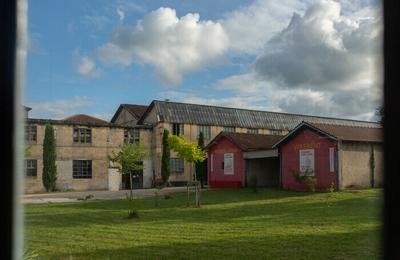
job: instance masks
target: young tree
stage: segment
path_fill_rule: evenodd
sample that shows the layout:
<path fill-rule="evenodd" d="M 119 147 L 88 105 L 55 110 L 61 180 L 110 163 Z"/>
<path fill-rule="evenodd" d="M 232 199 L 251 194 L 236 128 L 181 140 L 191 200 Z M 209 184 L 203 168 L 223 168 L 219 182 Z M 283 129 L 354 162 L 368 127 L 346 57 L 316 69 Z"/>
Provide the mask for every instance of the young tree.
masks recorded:
<path fill-rule="evenodd" d="M 207 159 L 204 160 L 196 163 L 196 176 L 199 178 L 200 182 L 201 188 L 203 188 L 207 173 Z M 203 132 L 200 132 L 199 137 L 198 144 L 199 150 L 200 148 L 203 152 L 204 150 L 204 136 Z"/>
<path fill-rule="evenodd" d="M 45 133 L 43 145 L 43 164 L 42 181 L 46 191 L 54 191 L 57 178 L 56 157 L 56 148 L 55 143 L 54 130 L 51 125 L 46 125 L 45 129 Z"/>
<path fill-rule="evenodd" d="M 194 143 L 185 141 L 182 137 L 174 135 L 170 135 L 168 138 L 168 142 L 171 149 L 172 150 L 173 150 L 177 153 L 178 157 L 182 158 L 188 162 L 192 163 L 196 163 L 204 161 L 206 158 L 206 153 L 201 149 Z M 195 202 L 196 207 L 200 207 L 199 188 L 198 184 L 197 183 L 197 177 L 195 173 L 196 189 L 196 204 Z"/>
<path fill-rule="evenodd" d="M 166 129 L 164 129 L 162 141 L 162 146 L 163 144 L 162 151 L 162 156 L 161 169 L 161 173 L 162 179 L 164 184 L 166 184 L 169 178 L 170 174 L 170 149 L 168 141 L 169 131 Z"/>
<path fill-rule="evenodd" d="M 132 174 L 134 173 L 143 171 L 143 160 L 149 156 L 149 152 L 148 151 L 141 142 L 132 144 L 132 143 L 125 142 L 117 153 L 114 150 L 109 157 L 110 161 L 115 162 L 120 174 L 128 174 L 130 179 L 130 196 L 132 200 L 133 195 Z"/>

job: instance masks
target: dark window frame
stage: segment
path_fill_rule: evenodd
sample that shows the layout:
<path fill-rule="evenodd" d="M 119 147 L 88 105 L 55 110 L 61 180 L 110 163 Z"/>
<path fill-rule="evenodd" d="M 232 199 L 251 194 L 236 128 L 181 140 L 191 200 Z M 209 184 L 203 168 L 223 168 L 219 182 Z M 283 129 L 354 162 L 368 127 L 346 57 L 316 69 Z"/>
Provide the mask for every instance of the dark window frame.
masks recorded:
<path fill-rule="evenodd" d="M 32 125 L 26 124 L 25 127 L 25 134 L 24 132 L 25 137 L 25 141 L 29 143 L 36 143 L 37 141 L 37 125 Z"/>
<path fill-rule="evenodd" d="M 184 135 L 184 124 L 180 123 L 172 123 L 171 127 L 171 131 L 173 135 L 175 135 L 179 136 Z"/>
<path fill-rule="evenodd" d="M 170 158 L 170 165 L 171 173 L 179 175 L 185 174 L 184 173 L 185 170 L 184 159 L 180 158 Z"/>
<path fill-rule="evenodd" d="M 211 126 L 207 125 L 198 125 L 198 139 L 201 131 L 202 132 L 204 137 L 204 140 L 208 140 L 211 139 Z"/>
<path fill-rule="evenodd" d="M 92 170 L 92 160 L 73 160 L 72 163 L 72 175 L 73 179 L 92 179 L 93 175 Z"/>
<path fill-rule="evenodd" d="M 76 144 L 91 144 L 92 142 L 92 130 L 91 128 L 83 127 L 74 127 L 73 130 L 73 143 Z"/>
<path fill-rule="evenodd" d="M 124 142 L 133 143 L 139 143 L 140 141 L 140 131 L 137 129 L 124 129 Z"/>
<path fill-rule="evenodd" d="M 35 159 L 25 159 L 25 176 L 30 177 L 37 177 L 37 160 Z"/>

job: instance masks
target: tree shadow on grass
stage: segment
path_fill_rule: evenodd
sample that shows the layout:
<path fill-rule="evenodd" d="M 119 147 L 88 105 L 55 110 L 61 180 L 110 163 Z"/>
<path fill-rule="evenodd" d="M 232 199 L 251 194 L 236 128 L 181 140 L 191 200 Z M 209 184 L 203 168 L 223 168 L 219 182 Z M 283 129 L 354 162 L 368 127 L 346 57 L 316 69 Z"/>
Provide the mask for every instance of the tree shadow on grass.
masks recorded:
<path fill-rule="evenodd" d="M 380 249 L 380 239 L 378 233 L 374 230 L 365 229 L 346 233 L 306 234 L 292 233 L 280 234 L 266 234 L 262 237 L 252 237 L 248 234 L 238 234 L 230 238 L 218 239 L 208 236 L 200 237 L 193 233 L 193 239 L 182 242 L 169 242 L 168 238 L 168 234 L 165 234 L 165 240 L 160 243 L 155 243 L 146 245 L 142 245 L 137 241 L 130 244 L 125 241 L 121 241 L 121 246 L 116 248 L 100 248 L 86 247 L 82 246 L 82 250 L 71 254 L 61 255 L 53 255 L 50 257 L 55 257 L 79 259 L 184 259 L 377 259 L 382 257 Z"/>
<path fill-rule="evenodd" d="M 32 229 L 39 228 L 49 229 L 54 228 L 58 228 L 62 229 L 66 228 L 82 226 L 89 227 L 93 225 L 138 225 L 151 223 L 152 225 L 161 227 L 167 224 L 183 224 L 188 225 L 192 224 L 231 223 L 235 224 L 238 220 L 249 221 L 260 221 L 260 223 L 269 219 L 277 219 L 282 223 L 292 223 L 296 221 L 300 221 L 312 219 L 319 219 L 329 223 L 334 223 L 338 221 L 359 222 L 366 221 L 366 224 L 373 220 L 380 211 L 375 201 L 364 198 L 351 198 L 328 204 L 328 201 L 320 200 L 315 201 L 301 200 L 285 200 L 245 201 L 245 203 L 236 203 L 214 204 L 204 205 L 201 209 L 180 207 L 178 208 L 143 208 L 137 207 L 139 214 L 139 218 L 134 220 L 130 220 L 126 218 L 129 208 L 125 203 L 121 208 L 121 205 L 104 207 L 99 208 L 95 207 L 87 207 L 73 208 L 64 207 L 46 210 L 42 209 L 42 214 L 36 212 L 26 213 L 27 226 Z"/>

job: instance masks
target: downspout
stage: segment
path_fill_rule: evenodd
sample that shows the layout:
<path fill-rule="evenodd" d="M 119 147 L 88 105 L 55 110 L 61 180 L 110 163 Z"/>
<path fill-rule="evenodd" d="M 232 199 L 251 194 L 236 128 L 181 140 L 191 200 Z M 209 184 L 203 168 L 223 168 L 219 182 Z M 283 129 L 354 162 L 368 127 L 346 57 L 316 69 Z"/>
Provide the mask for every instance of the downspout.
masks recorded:
<path fill-rule="evenodd" d="M 280 146 L 278 150 L 279 164 L 280 164 L 279 171 L 279 187 L 281 190 L 283 186 L 282 183 L 282 158 L 281 149 Z"/>
<path fill-rule="evenodd" d="M 342 142 L 343 141 L 339 140 L 337 142 L 337 157 L 336 155 L 337 161 L 337 190 L 340 190 L 341 179 L 342 175 L 342 159 L 341 161 L 342 153 Z"/>

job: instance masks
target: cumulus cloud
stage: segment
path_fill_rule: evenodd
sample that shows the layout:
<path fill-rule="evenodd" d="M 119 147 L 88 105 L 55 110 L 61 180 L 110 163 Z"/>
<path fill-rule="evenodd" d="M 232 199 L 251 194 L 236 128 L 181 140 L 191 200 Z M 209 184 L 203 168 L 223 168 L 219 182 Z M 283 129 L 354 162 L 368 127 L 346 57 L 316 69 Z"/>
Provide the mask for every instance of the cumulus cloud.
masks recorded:
<path fill-rule="evenodd" d="M 331 1 L 321 1 L 308 9 L 303 16 L 295 13 L 292 18 L 290 24 L 276 36 L 267 43 L 264 54 L 259 57 L 255 64 L 255 70 L 261 78 L 277 81 L 288 87 L 305 87 L 315 89 L 342 89 L 367 88 L 379 78 L 379 69 L 376 62 L 379 60 L 382 34 L 381 17 L 362 20 L 356 18 L 352 19 L 341 15 L 341 7 L 339 3 Z"/>
<path fill-rule="evenodd" d="M 82 76 L 92 78 L 98 78 L 101 74 L 101 70 L 98 68 L 97 67 L 95 62 L 94 61 L 94 60 L 87 56 L 82 56 L 84 57 L 81 57 L 76 67 L 76 71 Z"/>
<path fill-rule="evenodd" d="M 248 54 L 253 55 L 258 53 L 263 48 L 265 44 L 271 37 L 282 29 L 289 21 L 293 13 L 293 10 L 304 10 L 305 6 L 304 1 L 292 0 L 282 0 L 278 1 L 262 0 L 255 0 L 252 4 L 240 8 L 224 15 L 220 22 L 226 31 L 230 41 L 230 49 L 236 53 L 234 54 Z"/>
<path fill-rule="evenodd" d="M 71 99 L 61 99 L 47 102 L 37 103 L 31 103 L 27 105 L 33 109 L 30 113 L 30 117 L 37 118 L 62 119 L 66 117 L 74 114 L 81 113 L 81 109 L 89 106 L 93 104 L 93 101 L 87 97 L 80 97 L 78 96 Z"/>
<path fill-rule="evenodd" d="M 127 66 L 134 63 L 150 65 L 154 67 L 158 77 L 168 83 L 173 85 L 181 82 L 183 73 L 196 71 L 212 63 L 217 62 L 223 56 L 227 49 L 228 39 L 221 25 L 217 22 L 209 21 L 201 21 L 199 14 L 195 14 L 189 13 L 181 18 L 177 17 L 174 9 L 166 8 L 160 8 L 147 15 L 134 26 L 128 27 L 118 27 L 112 33 L 109 42 L 98 48 L 97 53 L 100 60 L 107 63 L 113 63 Z"/>

